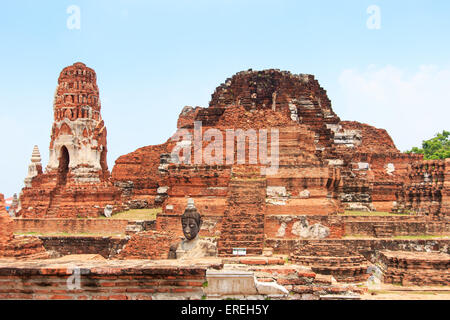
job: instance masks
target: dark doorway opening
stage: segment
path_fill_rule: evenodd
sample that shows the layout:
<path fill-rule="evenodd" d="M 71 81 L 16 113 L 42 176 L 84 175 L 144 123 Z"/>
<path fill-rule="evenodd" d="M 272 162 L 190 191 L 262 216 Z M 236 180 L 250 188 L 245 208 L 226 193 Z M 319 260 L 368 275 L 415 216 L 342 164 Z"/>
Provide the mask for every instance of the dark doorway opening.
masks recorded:
<path fill-rule="evenodd" d="M 68 150 L 64 145 L 61 149 L 59 161 L 58 174 L 58 184 L 61 185 L 65 185 L 67 181 L 67 175 L 68 175 L 70 159 Z"/>

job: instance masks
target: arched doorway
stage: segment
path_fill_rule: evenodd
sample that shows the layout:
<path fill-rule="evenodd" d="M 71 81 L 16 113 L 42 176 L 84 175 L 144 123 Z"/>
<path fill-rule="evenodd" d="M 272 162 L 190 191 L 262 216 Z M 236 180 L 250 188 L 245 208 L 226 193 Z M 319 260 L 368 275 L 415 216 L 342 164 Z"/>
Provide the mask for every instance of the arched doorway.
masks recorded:
<path fill-rule="evenodd" d="M 61 149 L 60 154 L 58 172 L 58 184 L 61 185 L 65 185 L 67 181 L 67 177 L 69 169 L 70 158 L 68 150 L 64 145 Z"/>

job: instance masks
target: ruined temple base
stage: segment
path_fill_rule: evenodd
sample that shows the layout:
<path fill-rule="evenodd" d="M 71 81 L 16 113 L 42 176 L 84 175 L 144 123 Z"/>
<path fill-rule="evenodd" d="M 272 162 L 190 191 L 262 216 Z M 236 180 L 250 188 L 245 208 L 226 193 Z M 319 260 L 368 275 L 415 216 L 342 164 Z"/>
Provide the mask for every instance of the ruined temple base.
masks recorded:
<path fill-rule="evenodd" d="M 14 236 L 11 240 L 6 243 L 0 244 L 0 258 L 13 258 L 21 260 L 28 259 L 47 259 L 51 257 L 51 253 L 46 251 L 43 245 L 43 243 L 39 238 L 31 236 Z"/>
<path fill-rule="evenodd" d="M 216 258 L 195 259 L 182 261 L 178 260 L 106 260 L 90 255 L 86 257 L 76 255 L 61 258 L 35 261 L 0 260 L 0 299 L 67 300 L 138 300 L 183 299 L 191 300 L 236 298 L 241 299 L 274 299 L 289 300 L 294 299 L 319 300 L 325 296 L 334 295 L 356 299 L 364 291 L 360 288 L 333 283 L 332 279 L 318 275 L 308 268 L 292 265 L 279 265 L 283 259 L 251 258 L 257 261 L 265 261 L 265 265 L 246 264 L 239 260 L 227 261 Z M 78 270 L 80 275 L 79 287 L 74 279 L 74 270 Z"/>
<path fill-rule="evenodd" d="M 380 251 L 381 261 L 386 269 L 384 275 L 384 283 L 399 284 L 406 286 L 413 285 L 426 285 L 431 286 L 435 285 L 450 286 L 450 254 L 435 252 L 416 252 L 394 251 Z"/>
<path fill-rule="evenodd" d="M 56 181 L 51 181 L 47 184 L 38 185 L 41 180 L 51 180 L 51 174 L 44 174 L 34 183 L 37 185 L 32 188 L 24 188 L 21 195 L 22 209 L 18 214 L 23 218 L 35 219 L 40 218 L 63 218 L 67 219 L 86 218 L 97 218 L 104 215 L 105 206 L 111 205 L 113 209 L 112 213 L 116 213 L 122 211 L 123 207 L 121 203 L 121 195 L 118 189 L 114 187 L 109 183 L 83 184 L 72 182 L 64 186 L 55 185 Z"/>
<path fill-rule="evenodd" d="M 310 241 L 309 243 L 300 247 L 290 255 L 291 262 L 306 266 L 310 266 L 313 271 L 325 275 L 332 275 L 337 280 L 341 282 L 348 282 L 353 283 L 365 281 L 368 277 L 367 268 L 368 270 L 369 263 L 361 254 L 352 252 L 340 243 L 332 242 Z"/>

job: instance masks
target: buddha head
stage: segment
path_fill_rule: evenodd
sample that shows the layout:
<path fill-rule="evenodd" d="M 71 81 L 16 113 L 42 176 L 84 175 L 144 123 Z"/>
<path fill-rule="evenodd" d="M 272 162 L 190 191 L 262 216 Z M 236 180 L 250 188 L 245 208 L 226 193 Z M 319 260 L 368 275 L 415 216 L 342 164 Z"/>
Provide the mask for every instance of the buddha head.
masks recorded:
<path fill-rule="evenodd" d="M 196 208 L 193 199 L 188 199 L 188 204 L 181 218 L 182 227 L 183 229 L 183 233 L 185 237 L 188 241 L 195 239 L 199 233 L 202 222 L 201 217 Z"/>

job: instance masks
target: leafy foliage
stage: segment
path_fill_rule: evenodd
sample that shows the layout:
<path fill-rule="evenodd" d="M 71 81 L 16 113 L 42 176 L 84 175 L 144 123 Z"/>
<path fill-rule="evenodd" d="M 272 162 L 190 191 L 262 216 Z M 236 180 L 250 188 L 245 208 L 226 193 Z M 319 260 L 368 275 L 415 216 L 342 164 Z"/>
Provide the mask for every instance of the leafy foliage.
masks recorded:
<path fill-rule="evenodd" d="M 424 160 L 432 160 L 450 158 L 450 131 L 445 131 L 445 129 L 442 133 L 438 133 L 433 139 L 423 141 L 422 148 L 414 147 L 406 153 L 424 154 Z"/>

